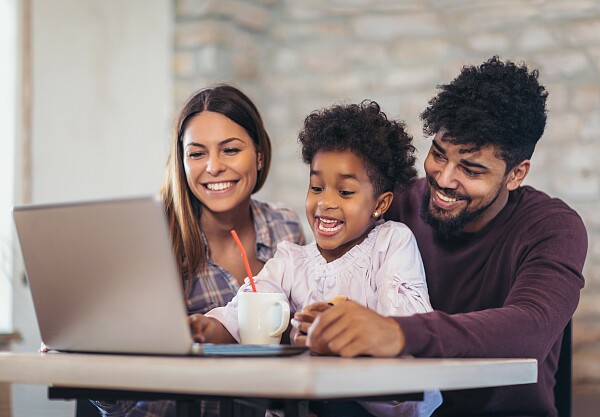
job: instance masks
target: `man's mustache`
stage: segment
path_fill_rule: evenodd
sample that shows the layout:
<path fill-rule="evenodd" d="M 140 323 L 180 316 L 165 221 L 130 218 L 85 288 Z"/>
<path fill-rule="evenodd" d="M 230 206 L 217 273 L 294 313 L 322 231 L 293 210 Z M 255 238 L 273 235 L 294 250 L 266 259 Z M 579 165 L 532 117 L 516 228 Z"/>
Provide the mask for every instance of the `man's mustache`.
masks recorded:
<path fill-rule="evenodd" d="M 432 187 L 436 190 L 443 192 L 446 196 L 457 199 L 458 200 L 465 200 L 468 204 L 472 200 L 468 195 L 459 193 L 454 190 L 440 187 L 438 183 L 431 176 L 427 176 L 427 180 L 431 187 Z"/>

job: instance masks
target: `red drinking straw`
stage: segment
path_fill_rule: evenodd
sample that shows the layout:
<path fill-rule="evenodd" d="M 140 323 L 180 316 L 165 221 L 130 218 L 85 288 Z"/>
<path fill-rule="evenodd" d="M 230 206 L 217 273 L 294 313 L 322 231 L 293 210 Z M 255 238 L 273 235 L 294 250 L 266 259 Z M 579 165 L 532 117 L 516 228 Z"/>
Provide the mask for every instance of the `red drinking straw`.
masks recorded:
<path fill-rule="evenodd" d="M 249 278 L 252 289 L 253 292 L 257 292 L 255 284 L 252 273 L 247 256 L 246 252 L 235 230 L 231 230 L 231 233 L 242 255 L 243 260 L 248 277 Z"/>

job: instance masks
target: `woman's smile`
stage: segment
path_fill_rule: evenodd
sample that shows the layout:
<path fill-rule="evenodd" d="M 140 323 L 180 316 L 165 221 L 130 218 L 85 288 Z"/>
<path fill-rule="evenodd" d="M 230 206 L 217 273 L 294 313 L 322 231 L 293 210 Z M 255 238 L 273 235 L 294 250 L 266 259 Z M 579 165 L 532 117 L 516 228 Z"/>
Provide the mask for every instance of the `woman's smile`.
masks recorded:
<path fill-rule="evenodd" d="M 204 185 L 207 190 L 220 192 L 229 190 L 236 185 L 237 181 L 224 181 L 222 182 L 217 182 L 205 183 Z"/>

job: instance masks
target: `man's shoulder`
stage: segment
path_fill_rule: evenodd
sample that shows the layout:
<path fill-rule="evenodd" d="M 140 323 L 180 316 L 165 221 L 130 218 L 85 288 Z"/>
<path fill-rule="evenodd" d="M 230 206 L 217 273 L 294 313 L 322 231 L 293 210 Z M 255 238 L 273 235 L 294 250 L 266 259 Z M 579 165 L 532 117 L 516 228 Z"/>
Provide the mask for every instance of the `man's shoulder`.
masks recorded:
<path fill-rule="evenodd" d="M 513 192 L 516 210 L 520 212 L 537 212 L 540 208 L 546 214 L 569 213 L 579 217 L 576 211 L 560 198 L 552 197 L 546 193 L 528 185 L 526 186 L 522 186 Z"/>
<path fill-rule="evenodd" d="M 394 191 L 394 196 L 391 207 L 385 215 L 386 220 L 391 220 L 400 221 L 409 225 L 410 228 L 415 226 L 411 223 L 418 220 L 419 215 L 424 197 L 427 191 L 427 182 L 425 178 L 421 178 L 405 186 L 398 188 Z"/>
<path fill-rule="evenodd" d="M 417 179 L 406 185 L 398 188 L 394 191 L 395 198 L 404 197 L 414 195 L 416 195 L 420 197 L 426 192 L 428 183 L 426 177 L 421 178 Z"/>
<path fill-rule="evenodd" d="M 580 229 L 582 233 L 585 233 L 585 227 L 581 218 L 578 213 L 560 198 L 553 197 L 542 191 L 538 190 L 531 186 L 522 186 L 513 192 L 514 194 L 511 198 L 513 209 L 511 214 L 512 222 L 520 223 L 520 228 L 534 227 L 538 228 L 571 228 Z"/>

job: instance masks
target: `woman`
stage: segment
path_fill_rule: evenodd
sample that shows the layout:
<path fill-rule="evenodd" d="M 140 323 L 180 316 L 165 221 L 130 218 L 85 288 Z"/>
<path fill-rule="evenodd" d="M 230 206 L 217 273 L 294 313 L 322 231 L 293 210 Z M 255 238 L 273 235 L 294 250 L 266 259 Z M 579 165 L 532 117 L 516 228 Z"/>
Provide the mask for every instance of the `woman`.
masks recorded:
<path fill-rule="evenodd" d="M 258 273 L 266 261 L 271 258 L 279 241 L 304 241 L 297 215 L 290 210 L 254 200 L 250 196 L 261 188 L 267 177 L 271 160 L 271 143 L 257 109 L 247 96 L 232 86 L 221 85 L 197 92 L 185 105 L 179 116 L 167 166 L 167 179 L 162 193 L 169 221 L 174 249 L 185 284 L 189 313 L 202 313 L 227 303 L 235 294 L 246 275 L 239 251 L 229 231 L 235 229 L 246 249 L 253 273 Z"/>
<path fill-rule="evenodd" d="M 230 234 L 231 229 L 236 230 L 246 250 L 253 274 L 257 274 L 275 252 L 278 243 L 285 240 L 300 244 L 305 242 L 297 215 L 289 209 L 254 200 L 250 197 L 261 188 L 267 177 L 271 160 L 271 144 L 258 110 L 249 98 L 239 90 L 229 85 L 218 85 L 195 93 L 184 106 L 179 115 L 171 143 L 171 149 L 167 164 L 167 177 L 161 192 L 169 224 L 175 254 L 184 285 L 188 314 L 203 313 L 213 308 L 227 304 L 237 292 L 246 275 L 240 252 Z M 93 401 L 106 416 L 169 416 L 175 414 L 174 402 L 166 401 L 143 402 L 123 401 L 113 403 Z M 218 402 L 202 402 L 202 416 L 218 416 Z"/>

